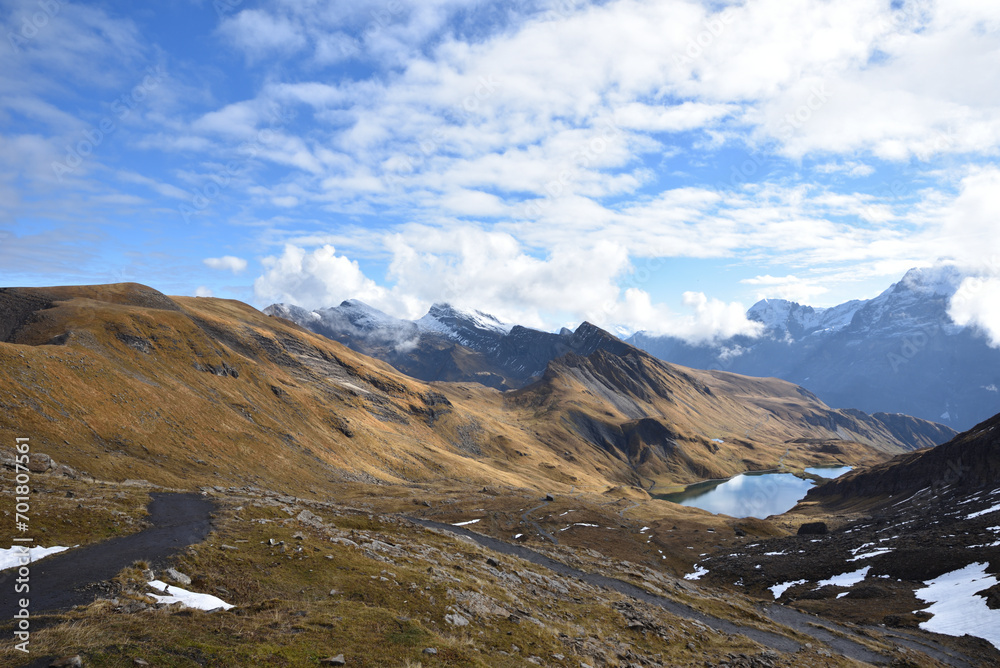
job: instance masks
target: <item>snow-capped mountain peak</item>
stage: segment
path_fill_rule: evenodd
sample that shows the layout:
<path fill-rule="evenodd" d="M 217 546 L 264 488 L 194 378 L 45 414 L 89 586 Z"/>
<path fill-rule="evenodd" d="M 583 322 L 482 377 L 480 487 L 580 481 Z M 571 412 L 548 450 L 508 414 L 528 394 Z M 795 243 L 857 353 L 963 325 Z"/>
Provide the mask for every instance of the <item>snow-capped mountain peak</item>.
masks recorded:
<path fill-rule="evenodd" d="M 389 315 L 378 309 L 356 299 L 349 299 L 342 302 L 336 309 L 353 324 L 359 328 L 372 330 L 385 327 L 398 328 L 404 321 Z M 323 309 L 319 312 L 330 311 L 334 309 Z"/>
<path fill-rule="evenodd" d="M 500 334 L 508 334 L 514 325 L 500 320 L 494 316 L 481 311 L 460 309 L 446 303 L 434 303 L 426 315 L 415 322 L 422 331 L 435 332 L 454 338 L 461 338 L 462 332 L 473 330 L 481 330 L 490 331 Z"/>
<path fill-rule="evenodd" d="M 747 312 L 748 319 L 762 323 L 767 330 L 783 332 L 790 336 L 797 337 L 821 331 L 836 331 L 849 325 L 854 315 L 864 302 L 855 300 L 830 308 L 816 308 L 781 299 L 764 299 L 753 305 Z"/>
<path fill-rule="evenodd" d="M 940 265 L 935 267 L 910 269 L 899 282 L 889 289 L 901 290 L 905 289 L 916 293 L 945 296 L 949 297 L 953 296 L 962 282 L 968 275 L 953 265 Z"/>

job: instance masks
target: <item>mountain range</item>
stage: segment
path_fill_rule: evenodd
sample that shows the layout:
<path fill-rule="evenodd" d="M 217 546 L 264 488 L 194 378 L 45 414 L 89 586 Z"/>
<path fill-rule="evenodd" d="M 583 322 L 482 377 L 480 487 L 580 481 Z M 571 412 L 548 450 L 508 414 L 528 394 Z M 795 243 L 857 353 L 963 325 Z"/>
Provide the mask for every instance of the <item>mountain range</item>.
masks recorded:
<path fill-rule="evenodd" d="M 106 286 L 4 289 L 0 293 L 0 313 L 4 322 L 0 361 L 10 384 L 0 392 L 0 431 L 32 430 L 42 451 L 73 467 L 87 470 L 99 459 L 102 474 L 154 480 L 162 484 L 223 480 L 247 482 L 263 477 L 282 484 L 351 479 L 392 482 L 440 479 L 443 475 L 541 488 L 557 485 L 649 485 L 649 481 L 680 483 L 776 466 L 779 460 L 798 466 L 833 460 L 858 463 L 948 440 L 952 430 L 924 420 L 832 410 L 808 392 L 783 381 L 746 378 L 723 372 L 703 372 L 664 363 L 592 326 L 550 337 L 553 344 L 577 350 L 550 361 L 534 384 L 505 394 L 477 383 L 424 383 L 328 339 L 234 301 L 166 296 L 138 283 Z M 518 331 L 479 327 L 462 340 L 495 338 L 499 352 Z M 459 336 L 443 311 L 428 329 L 434 337 Z"/>
<path fill-rule="evenodd" d="M 144 530 L 143 504 L 173 490 L 195 491 L 219 504 L 209 535 L 164 564 L 138 562 L 104 585 L 100 599 L 36 634 L 46 662 L 76 651 L 94 665 L 135 663 L 229 665 L 407 665 L 636 665 L 993 665 L 1000 654 L 983 640 L 926 634 L 921 624 L 948 616 L 914 611 L 925 580 L 975 568 L 972 583 L 995 608 L 998 499 L 996 419 L 961 437 L 947 426 L 904 415 L 831 408 L 811 392 L 790 382 L 666 363 L 588 323 L 556 334 L 510 326 L 483 314 L 439 307 L 417 322 L 397 321 L 352 301 L 325 314 L 275 307 L 266 314 L 235 300 L 167 296 L 145 285 L 129 284 L 0 289 L 0 441 L 0 467 L 16 469 L 14 439 L 30 439 L 33 531 L 47 546 L 100 543 L 117 534 Z M 821 486 L 792 512 L 763 519 L 726 517 L 664 501 L 660 495 L 700 480 L 775 469 L 809 478 L 804 468 L 836 464 L 858 468 L 844 481 Z M 227 613 L 193 613 L 155 605 L 145 592 L 150 566 L 176 586 L 215 593 L 237 608 Z M 454 382 L 422 380 L 288 320 L 289 315 L 329 323 L 350 343 L 416 365 L 423 349 L 437 356 L 417 371 L 456 374 Z M 869 558 L 873 580 L 844 585 L 844 574 L 866 571 Z M 906 504 L 929 481 L 933 495 L 928 504 Z M 798 534 L 807 523 L 827 522 L 829 534 Z M 9 647 L 0 649 L 0 662 L 18 666 Z M 106 642 L 134 633 L 136 645 Z M 489 373 L 504 391 L 480 382 Z M 920 529 L 903 531 L 898 515 Z M 952 462 L 965 475 L 949 478 Z"/>
<path fill-rule="evenodd" d="M 357 300 L 348 300 L 335 307 L 312 310 L 286 304 L 274 304 L 263 310 L 267 314 L 284 318 L 364 354 L 384 360 L 409 376 L 427 381 L 471 381 L 502 390 L 519 388 L 538 379 L 552 360 L 571 352 L 585 356 L 599 349 L 621 352 L 629 348 L 621 340 L 585 321 L 574 331 L 565 328 L 556 334 L 502 322 L 493 316 L 477 311 L 462 310 L 447 304 L 434 304 L 425 316 L 415 321 L 394 318 Z"/>
<path fill-rule="evenodd" d="M 991 347 L 983 336 L 972 328 L 956 325 L 947 313 L 951 299 L 964 277 L 959 270 L 947 266 L 931 269 L 911 269 L 903 278 L 873 299 L 852 301 L 823 310 L 779 299 L 762 300 L 749 309 L 746 317 L 765 326 L 763 334 L 755 338 L 739 336 L 707 344 L 693 345 L 675 337 L 635 334 L 627 341 L 662 359 L 689 366 L 721 369 L 753 376 L 775 376 L 806 387 L 831 406 L 852 407 L 871 412 L 902 413 L 940 422 L 959 430 L 967 429 L 1000 411 L 1000 349 Z"/>
<path fill-rule="evenodd" d="M 948 315 L 949 302 L 964 276 L 953 267 L 914 269 L 878 296 L 823 309 L 778 299 L 762 300 L 749 309 L 747 318 L 764 326 L 760 337 L 740 336 L 696 345 L 676 337 L 636 333 L 624 340 L 662 360 L 693 368 L 726 370 L 742 375 L 779 378 L 807 388 L 828 405 L 874 413 L 903 413 L 964 430 L 1000 410 L 1000 352 L 973 329 L 956 325 Z M 310 310 L 287 304 L 273 304 L 264 311 L 287 319 L 363 353 L 387 361 L 405 374 L 427 381 L 474 381 L 502 390 L 519 388 L 537 379 L 550 361 L 570 352 L 586 356 L 598 349 L 622 351 L 622 340 L 584 321 L 575 331 L 546 332 L 502 322 L 488 314 L 435 303 L 424 317 L 414 321 L 396 319 L 354 299 L 334 307 Z"/>

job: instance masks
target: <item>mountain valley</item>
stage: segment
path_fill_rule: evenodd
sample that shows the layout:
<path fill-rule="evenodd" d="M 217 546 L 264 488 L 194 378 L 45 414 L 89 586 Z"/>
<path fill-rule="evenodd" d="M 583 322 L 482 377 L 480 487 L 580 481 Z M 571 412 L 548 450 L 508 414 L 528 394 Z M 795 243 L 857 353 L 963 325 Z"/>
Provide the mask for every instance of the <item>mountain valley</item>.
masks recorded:
<path fill-rule="evenodd" d="M 381 323 L 349 347 L 288 320 L 293 311 L 263 313 L 238 301 L 168 296 L 139 284 L 0 290 L 0 363 L 6 383 L 0 390 L 0 431 L 6 444 L 30 437 L 35 539 L 45 545 L 87 545 L 148 529 L 145 506 L 155 493 L 198 492 L 215 504 L 209 536 L 156 563 L 139 563 L 93 589 L 94 602 L 67 610 L 34 611 L 33 644 L 46 659 L 79 652 L 88 666 L 161 665 L 741 666 L 991 665 L 1000 655 L 987 641 L 928 632 L 914 593 L 924 581 L 982 563 L 984 582 L 1000 568 L 995 490 L 1000 486 L 994 421 L 958 436 L 947 426 L 908 416 L 831 408 L 807 390 L 782 380 L 695 369 L 664 362 L 587 323 L 552 337 L 514 374 L 519 347 L 508 338 L 521 332 L 481 315 L 476 329 L 493 330 L 494 357 L 475 352 L 471 332 L 459 344 L 443 308 L 417 329 Z M 805 467 L 837 464 L 856 468 L 842 479 L 816 486 L 797 507 L 781 516 L 732 518 L 656 498 L 701 480 L 774 469 L 806 477 Z M 444 359 L 476 358 L 450 379 L 422 380 L 358 349 L 385 354 L 416 331 L 435 335 Z M 224 599 L 232 610 L 205 612 L 155 602 L 148 589 L 152 576 Z M 808 589 L 825 579 L 870 565 L 872 582 Z M 910 519 L 917 530 L 879 550 L 883 533 Z M 3 494 L 12 492 L 14 449 L 5 444 Z M 958 456 L 960 479 L 935 479 Z M 802 526 L 825 522 L 826 534 L 799 535 Z M 476 379 L 489 369 L 504 391 Z M 928 485 L 933 491 L 926 503 L 910 498 Z M 774 597 L 770 587 L 806 579 Z M 919 554 L 934 539 L 932 567 Z M 12 650 L 3 650 L 4 665 L 21 665 Z"/>

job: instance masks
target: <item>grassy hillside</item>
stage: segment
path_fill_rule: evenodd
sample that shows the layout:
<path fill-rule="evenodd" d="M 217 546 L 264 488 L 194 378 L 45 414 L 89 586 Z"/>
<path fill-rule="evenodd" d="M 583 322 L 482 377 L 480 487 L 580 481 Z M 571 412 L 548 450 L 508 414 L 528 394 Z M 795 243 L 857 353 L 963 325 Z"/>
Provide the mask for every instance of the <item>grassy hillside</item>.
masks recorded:
<path fill-rule="evenodd" d="M 387 365 L 237 301 L 170 297 L 139 284 L 4 290 L 0 295 L 5 341 L 0 344 L 0 364 L 7 382 L 0 389 L 0 434 L 8 444 L 16 436 L 30 436 L 34 448 L 87 475 L 106 480 L 142 479 L 172 487 L 256 484 L 297 493 L 319 493 L 326 484 L 348 480 L 394 484 L 460 480 L 472 486 L 493 483 L 538 489 L 607 488 L 621 484 L 682 483 L 746 470 L 827 462 L 857 463 L 904 450 L 907 444 L 842 412 L 832 411 L 809 394 L 781 381 L 741 381 L 666 365 L 636 350 L 622 356 L 600 350 L 587 358 L 569 356 L 553 363 L 541 383 L 507 395 L 474 383 L 425 383 L 403 376 Z"/>

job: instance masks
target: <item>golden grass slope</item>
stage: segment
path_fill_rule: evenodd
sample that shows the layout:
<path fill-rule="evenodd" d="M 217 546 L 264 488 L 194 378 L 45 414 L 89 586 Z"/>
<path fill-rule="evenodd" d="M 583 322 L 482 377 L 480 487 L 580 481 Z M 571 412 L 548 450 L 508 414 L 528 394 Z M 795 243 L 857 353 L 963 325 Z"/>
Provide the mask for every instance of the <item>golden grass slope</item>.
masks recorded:
<path fill-rule="evenodd" d="M 389 366 L 235 300 L 170 297 L 135 283 L 103 286 L 8 289 L 0 292 L 0 371 L 0 440 L 10 445 L 17 436 L 30 436 L 33 448 L 94 477 L 107 480 L 143 479 L 173 487 L 252 484 L 306 494 L 344 480 L 398 484 L 444 481 L 554 489 L 649 484 L 643 476 L 677 483 L 776 465 L 788 448 L 784 463 L 798 465 L 833 459 L 851 464 L 880 455 L 870 447 L 851 442 L 863 439 L 859 429 L 818 427 L 832 412 L 812 396 L 796 397 L 795 387 L 775 380 L 730 396 L 735 380 L 665 365 L 637 351 L 633 360 L 601 352 L 587 358 L 564 358 L 553 363 L 543 382 L 508 395 L 476 384 L 424 383 L 402 375 Z M 580 430 L 579 421 L 604 424 L 625 435 L 624 448 L 598 443 Z M 899 452 L 900 445 L 880 436 L 877 448 Z M 838 441 L 832 446 L 788 441 L 817 438 Z"/>

